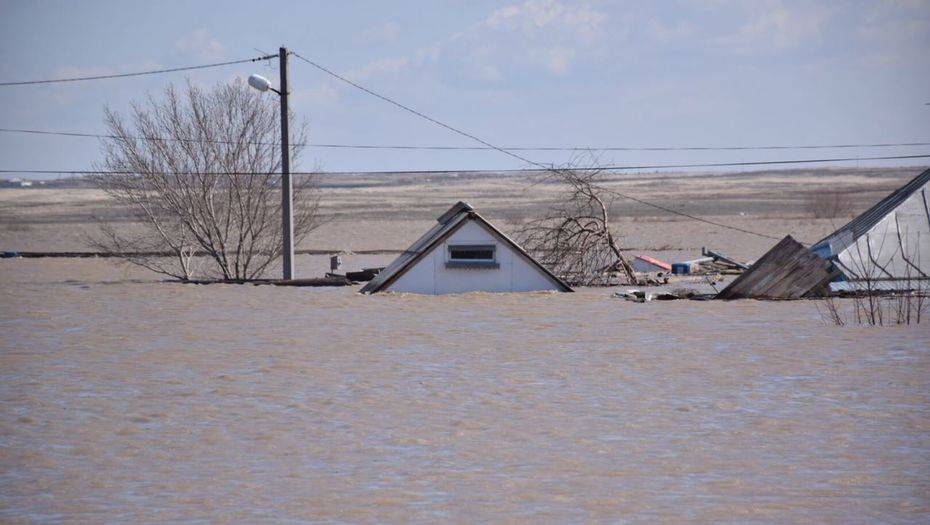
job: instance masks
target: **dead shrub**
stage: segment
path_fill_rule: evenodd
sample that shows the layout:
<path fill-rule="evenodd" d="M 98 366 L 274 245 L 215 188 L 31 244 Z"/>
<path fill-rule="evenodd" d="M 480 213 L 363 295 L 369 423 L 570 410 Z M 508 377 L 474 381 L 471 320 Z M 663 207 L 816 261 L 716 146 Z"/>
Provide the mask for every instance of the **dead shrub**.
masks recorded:
<path fill-rule="evenodd" d="M 593 286 L 608 286 L 621 274 L 629 284 L 637 284 L 638 280 L 629 262 L 617 242 L 617 238 L 612 229 L 611 207 L 617 194 L 602 185 L 605 173 L 598 165 L 596 156 L 585 162 L 586 170 L 575 169 L 580 162 L 577 158 L 564 167 L 550 170 L 544 181 L 560 184 L 561 190 L 558 200 L 542 210 L 541 214 L 526 222 L 514 232 L 517 240 L 545 266 L 572 285 Z"/>
<path fill-rule="evenodd" d="M 818 191 L 813 193 L 808 194 L 806 198 L 806 210 L 815 218 L 830 219 L 849 216 L 853 213 L 853 201 L 851 195 L 847 193 L 836 191 Z"/>

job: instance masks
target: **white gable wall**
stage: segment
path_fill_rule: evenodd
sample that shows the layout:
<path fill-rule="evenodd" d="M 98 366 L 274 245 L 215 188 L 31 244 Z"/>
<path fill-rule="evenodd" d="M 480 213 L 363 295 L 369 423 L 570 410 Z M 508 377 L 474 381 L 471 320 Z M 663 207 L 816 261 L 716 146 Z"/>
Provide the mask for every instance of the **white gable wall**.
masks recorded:
<path fill-rule="evenodd" d="M 475 291 L 498 292 L 515 292 L 545 290 L 559 290 L 559 286 L 535 265 L 529 262 L 506 242 L 499 238 L 481 224 L 473 220 L 468 220 L 465 224 L 427 254 L 388 287 L 388 291 L 430 294 L 443 294 Z M 446 268 L 448 246 L 457 244 L 492 244 L 496 246 L 496 258 L 499 268 Z"/>
<path fill-rule="evenodd" d="M 925 274 L 930 275 L 930 219 L 924 206 L 924 195 L 918 190 L 880 221 L 866 234 L 861 236 L 853 243 L 851 238 L 844 242 L 848 245 L 838 252 L 838 260 L 847 270 L 861 277 L 888 278 L 888 273 L 897 278 L 917 278 L 920 274 L 903 259 L 902 254 Z"/>

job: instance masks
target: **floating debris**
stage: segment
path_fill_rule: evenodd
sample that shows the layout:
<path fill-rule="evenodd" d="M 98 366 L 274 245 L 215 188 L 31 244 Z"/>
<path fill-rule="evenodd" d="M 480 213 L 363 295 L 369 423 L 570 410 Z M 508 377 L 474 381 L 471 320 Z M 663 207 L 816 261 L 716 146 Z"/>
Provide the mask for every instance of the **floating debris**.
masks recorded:
<path fill-rule="evenodd" d="M 757 298 L 762 299 L 798 299 L 818 290 L 838 274 L 830 261 L 820 258 L 788 235 L 778 243 L 746 271 L 732 282 L 717 295 L 718 299 Z"/>

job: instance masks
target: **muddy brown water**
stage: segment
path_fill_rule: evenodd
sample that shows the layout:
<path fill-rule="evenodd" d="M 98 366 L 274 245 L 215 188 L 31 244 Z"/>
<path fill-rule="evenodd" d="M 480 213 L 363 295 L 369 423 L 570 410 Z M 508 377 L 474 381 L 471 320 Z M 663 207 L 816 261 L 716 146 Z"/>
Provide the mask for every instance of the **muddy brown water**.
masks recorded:
<path fill-rule="evenodd" d="M 879 329 L 825 326 L 812 302 L 678 302 L 635 304 L 612 298 L 610 289 L 585 289 L 573 294 L 359 295 L 352 288 L 308 289 L 226 285 L 194 286 L 153 282 L 150 275 L 119 271 L 103 261 L 0 260 L 0 522 L 399 522 L 574 522 L 909 523 L 930 521 L 930 333 L 929 326 Z"/>

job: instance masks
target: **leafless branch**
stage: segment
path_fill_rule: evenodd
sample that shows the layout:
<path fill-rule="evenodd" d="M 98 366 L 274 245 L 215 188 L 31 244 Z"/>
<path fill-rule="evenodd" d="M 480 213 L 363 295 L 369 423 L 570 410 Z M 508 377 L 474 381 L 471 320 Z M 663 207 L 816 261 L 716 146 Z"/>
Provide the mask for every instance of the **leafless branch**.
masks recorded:
<path fill-rule="evenodd" d="M 618 245 L 616 238 L 611 229 L 610 206 L 617 195 L 599 184 L 604 171 L 596 169 L 576 170 L 581 160 L 588 160 L 586 168 L 597 164 L 597 159 L 589 155 L 558 169 L 550 171 L 546 178 L 560 184 L 562 192 L 559 198 L 541 214 L 527 222 L 517 229 L 516 236 L 523 246 L 556 274 L 575 285 L 609 285 L 612 273 L 621 272 L 628 283 L 638 283 L 633 270 Z"/>
<path fill-rule="evenodd" d="M 105 222 L 92 243 L 98 249 L 123 255 L 125 261 L 170 276 L 186 280 L 194 278 L 256 279 L 282 252 L 280 181 L 280 126 L 276 101 L 249 89 L 241 82 L 219 85 L 207 91 L 188 83 L 182 92 L 170 85 L 159 100 L 149 96 L 144 104 L 135 103 L 126 118 L 106 108 L 104 122 L 113 138 L 103 140 L 104 158 L 92 180 L 110 196 L 113 204 L 129 210 L 132 219 L 143 228 L 135 233 Z M 294 238 L 296 244 L 318 226 L 318 194 L 313 176 L 296 179 L 294 186 Z M 296 126 L 290 155 L 295 166 L 306 141 L 306 123 Z M 204 255 L 204 264 L 193 264 L 197 255 Z M 171 257 L 133 254 L 170 253 Z"/>

